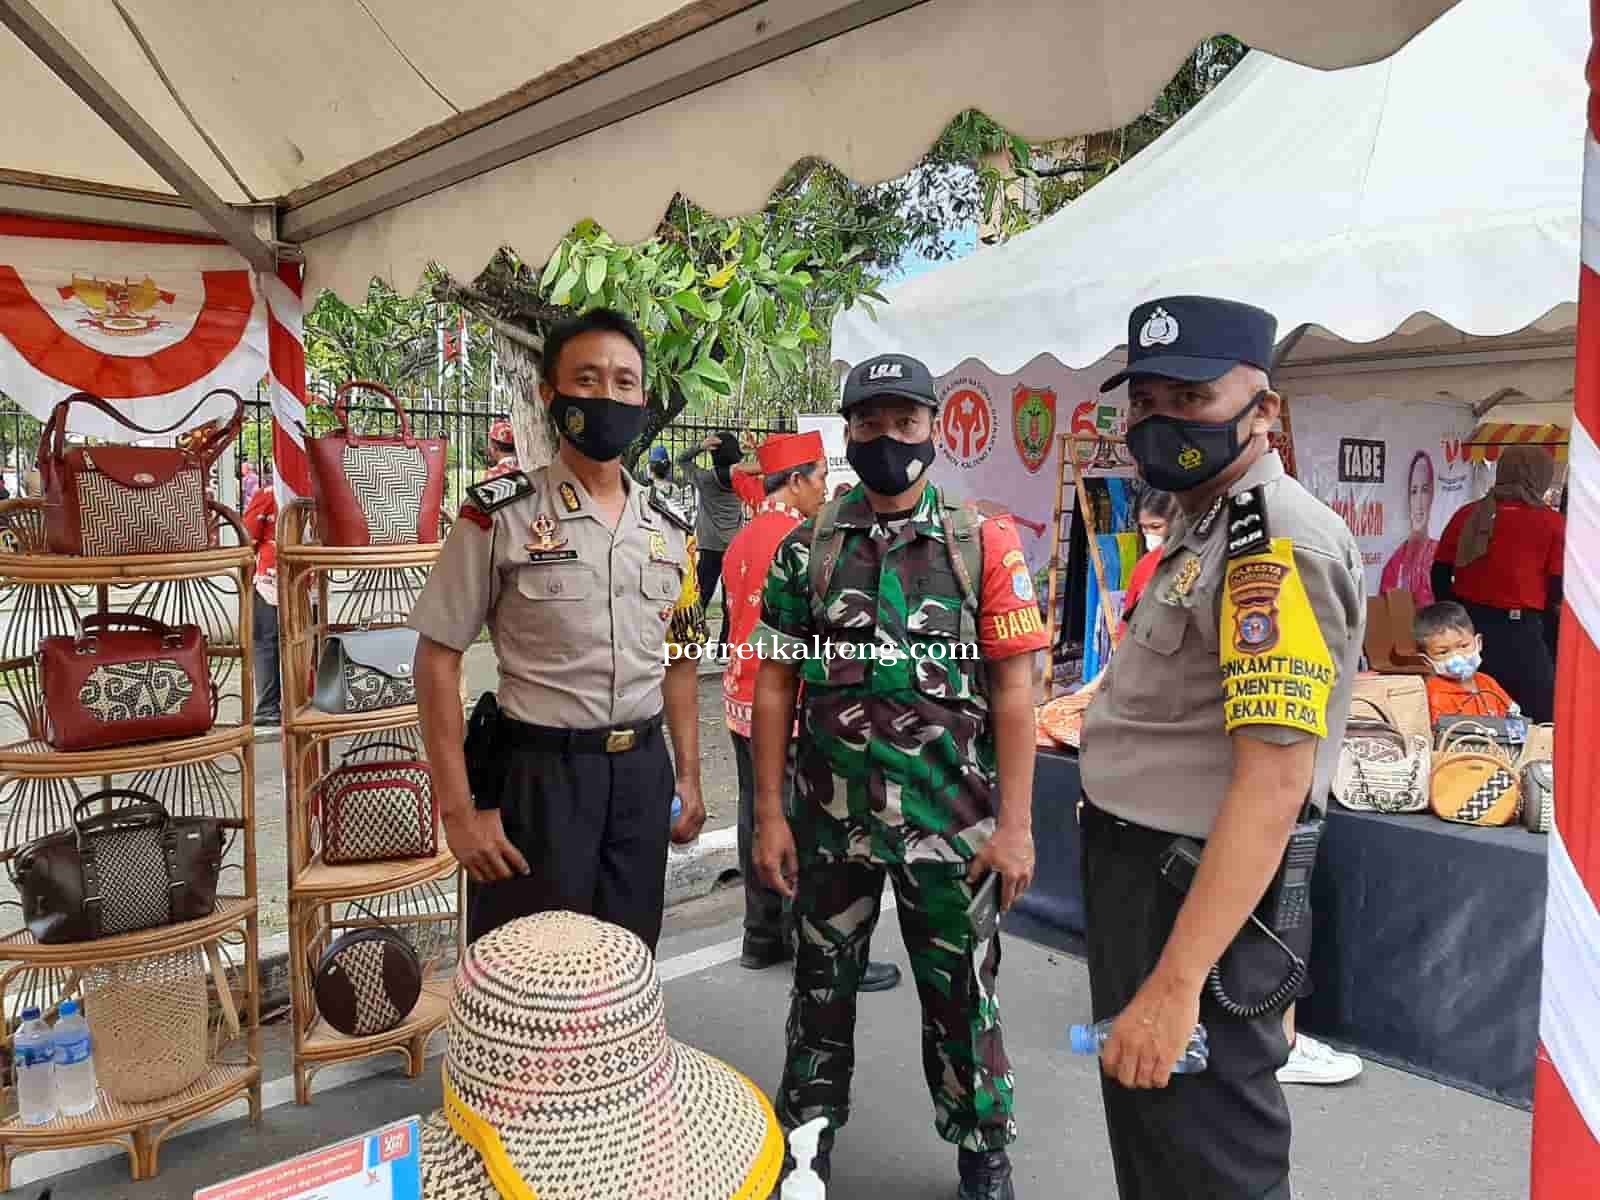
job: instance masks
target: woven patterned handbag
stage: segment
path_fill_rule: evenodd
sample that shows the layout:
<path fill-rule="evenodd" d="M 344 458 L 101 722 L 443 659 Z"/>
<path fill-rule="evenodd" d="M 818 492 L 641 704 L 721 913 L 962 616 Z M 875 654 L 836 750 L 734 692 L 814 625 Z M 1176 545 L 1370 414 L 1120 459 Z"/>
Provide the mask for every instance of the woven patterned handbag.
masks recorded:
<path fill-rule="evenodd" d="M 37 459 L 45 496 L 45 539 L 50 553 L 101 556 L 184 553 L 205 550 L 210 546 L 210 526 L 206 508 L 205 477 L 213 463 L 235 439 L 243 423 L 244 400 L 230 389 L 213 389 L 175 425 L 152 431 L 129 420 L 107 402 L 86 392 L 75 393 L 56 405 L 42 430 Z M 177 447 L 112 445 L 66 449 L 67 413 L 74 403 L 90 406 L 136 434 L 160 436 L 181 428 L 217 394 L 233 399 L 236 409 L 225 425 L 213 421 L 179 438 Z"/>
<path fill-rule="evenodd" d="M 399 751 L 398 757 L 352 762 L 348 753 L 341 764 L 323 776 L 314 789 L 320 815 L 322 859 L 329 865 L 432 857 L 437 853 L 439 821 L 431 787 L 431 772 L 427 763 L 415 757 L 410 747 L 398 742 L 373 742 L 359 748 L 361 753 L 374 750 Z"/>
<path fill-rule="evenodd" d="M 422 977 L 420 961 L 410 942 L 390 928 L 366 928 L 344 933 L 327 947 L 317 965 L 313 985 L 318 1008 L 324 1020 L 338 1031 L 352 1037 L 375 1036 L 398 1026 L 408 1017 L 420 997 Z"/>
<path fill-rule="evenodd" d="M 76 637 L 60 635 L 43 638 L 37 655 L 44 714 L 44 738 L 53 749 L 65 752 L 98 749 L 161 739 L 199 736 L 212 728 L 217 709 L 218 696 L 209 676 L 207 639 L 197 625 L 170 626 L 150 617 L 129 613 L 93 613 L 82 618 L 82 632 Z"/>
<path fill-rule="evenodd" d="M 318 710 L 334 714 L 361 713 L 414 703 L 416 698 L 413 666 L 418 640 L 417 632 L 402 627 L 373 630 L 361 629 L 328 634 L 317 667 L 312 703 Z"/>
<path fill-rule="evenodd" d="M 1481 826 L 1505 826 L 1517 821 L 1521 810 L 1521 795 L 1516 765 L 1490 728 L 1457 723 L 1441 744 L 1433 759 L 1430 804 L 1435 814 L 1448 821 Z"/>
<path fill-rule="evenodd" d="M 433 543 L 439 540 L 440 510 L 443 499 L 447 438 L 413 438 L 406 410 L 392 391 L 377 382 L 361 380 L 344 384 L 335 395 L 334 410 L 339 426 L 332 434 L 304 439 L 317 508 L 319 534 L 322 545 L 351 547 Z M 399 434 L 375 437 L 359 436 L 348 427 L 348 395 L 358 388 L 384 395 L 398 414 Z"/>
<path fill-rule="evenodd" d="M 1431 769 L 1431 747 L 1426 736 L 1402 734 L 1388 714 L 1376 703 L 1362 697 L 1353 698 L 1331 789 L 1341 805 L 1351 810 L 1394 814 L 1426 811 L 1428 805 L 1427 787 Z M 1356 706 L 1363 705 L 1372 712 L 1365 714 Z"/>
<path fill-rule="evenodd" d="M 1554 826 L 1554 726 L 1550 724 L 1530 725 L 1522 754 L 1517 764 L 1522 806 L 1522 824 L 1530 832 L 1549 833 Z"/>

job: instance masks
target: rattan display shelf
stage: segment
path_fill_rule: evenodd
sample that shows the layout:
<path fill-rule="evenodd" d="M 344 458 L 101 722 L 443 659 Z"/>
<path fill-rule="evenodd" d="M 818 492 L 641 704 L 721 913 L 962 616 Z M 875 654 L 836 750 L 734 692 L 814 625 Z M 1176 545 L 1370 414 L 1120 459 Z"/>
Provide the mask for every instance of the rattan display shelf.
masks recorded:
<path fill-rule="evenodd" d="M 291 900 L 295 903 L 329 904 L 387 894 L 451 875 L 458 867 L 447 847 L 441 845 L 440 854 L 430 858 L 343 865 L 325 864 L 319 855 L 295 875 L 290 891 Z"/>
<path fill-rule="evenodd" d="M 0 773 L 30 778 L 48 779 L 105 776 L 199 762 L 239 752 L 254 741 L 254 726 L 247 721 L 239 725 L 219 723 L 206 733 L 195 737 L 148 742 L 90 751 L 57 752 L 41 739 L 27 739 L 0 747 Z"/>
<path fill-rule="evenodd" d="M 278 551 L 279 563 L 298 570 L 317 570 L 334 571 L 399 569 L 431 566 L 441 551 L 443 542 L 426 544 L 353 547 L 332 547 L 309 543 L 283 544 Z"/>
<path fill-rule="evenodd" d="M 309 736 L 327 739 L 400 728 L 419 723 L 418 705 L 410 704 L 384 708 L 362 713 L 331 714 L 307 705 L 289 714 L 286 723 L 289 733 L 298 736 Z"/>
<path fill-rule="evenodd" d="M 104 556 L 53 555 L 44 549 L 44 500 L 20 499 L 0 502 L 0 576 L 15 582 L 43 585 L 81 585 L 159 582 L 201 578 L 251 569 L 254 559 L 253 547 L 236 512 L 214 501 L 206 501 L 214 534 L 225 527 L 234 533 L 238 544 L 178 553 Z"/>
<path fill-rule="evenodd" d="M 0 938 L 0 960 L 69 967 L 146 958 L 209 942 L 255 914 L 258 902 L 252 897 L 218 897 L 216 911 L 205 918 L 82 942 L 40 944 L 25 928 Z"/>
<path fill-rule="evenodd" d="M 117 1144 L 129 1154 L 133 1180 L 148 1179 L 157 1172 L 160 1145 L 182 1125 L 237 1099 L 248 1098 L 252 1121 L 260 1119 L 260 1068 L 253 1064 L 214 1064 L 199 1080 L 182 1091 L 164 1099 L 141 1103 L 120 1103 L 101 1093 L 101 1104 L 90 1113 L 74 1117 L 60 1117 L 40 1126 L 24 1126 L 17 1117 L 0 1125 L 0 1190 L 10 1190 L 11 1166 L 19 1154 L 97 1144 Z"/>
<path fill-rule="evenodd" d="M 427 1041 L 447 1020 L 453 991 L 453 979 L 445 977 L 425 980 L 417 1004 L 402 1024 L 384 1033 L 365 1037 L 353 1037 L 334 1030 L 317 1016 L 301 1042 L 297 1054 L 296 1087 L 298 1104 L 309 1104 L 312 1079 L 318 1070 L 337 1063 L 389 1053 L 406 1054 L 408 1075 L 415 1079 L 425 1067 Z"/>

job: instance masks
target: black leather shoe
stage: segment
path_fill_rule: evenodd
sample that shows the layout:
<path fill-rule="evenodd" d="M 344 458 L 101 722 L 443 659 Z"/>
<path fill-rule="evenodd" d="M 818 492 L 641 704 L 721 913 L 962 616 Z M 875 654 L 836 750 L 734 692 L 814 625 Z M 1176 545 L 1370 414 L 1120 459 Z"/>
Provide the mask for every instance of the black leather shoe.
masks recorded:
<path fill-rule="evenodd" d="M 831 1153 L 834 1143 L 834 1131 L 829 1129 L 823 1131 L 819 1138 L 818 1149 L 812 1160 L 812 1169 L 825 1185 L 831 1180 Z M 783 1167 L 779 1183 L 787 1179 L 796 1167 L 795 1161 L 786 1149 Z M 785 1143 L 787 1147 L 789 1130 L 784 1130 Z"/>
<path fill-rule="evenodd" d="M 1015 1200 L 1015 1192 L 1012 1180 L 1012 1168 L 1006 1150 L 980 1152 L 963 1149 L 959 1151 L 960 1185 L 956 1200 Z"/>
<path fill-rule="evenodd" d="M 761 970 L 790 961 L 793 957 L 793 949 L 789 942 L 783 940 L 773 941 L 760 941 L 746 938 L 743 944 L 740 962 L 741 967 L 751 970 Z"/>
<path fill-rule="evenodd" d="M 863 973 L 858 988 L 861 992 L 875 992 L 891 990 L 900 984 L 902 976 L 900 969 L 892 963 L 880 962 L 869 962 Z"/>

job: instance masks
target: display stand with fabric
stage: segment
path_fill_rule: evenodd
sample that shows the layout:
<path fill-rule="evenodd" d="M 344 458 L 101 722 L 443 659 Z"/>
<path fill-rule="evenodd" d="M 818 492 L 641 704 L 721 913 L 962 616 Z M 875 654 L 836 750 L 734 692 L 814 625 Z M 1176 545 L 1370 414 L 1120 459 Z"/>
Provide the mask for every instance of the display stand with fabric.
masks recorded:
<path fill-rule="evenodd" d="M 293 1003 L 296 1102 L 310 1104 L 313 1077 L 323 1066 L 395 1052 L 404 1056 L 412 1078 L 423 1070 L 427 1040 L 446 1020 L 451 995 L 449 976 L 440 974 L 461 952 L 465 879 L 441 838 L 434 855 L 393 861 L 331 863 L 324 860 L 319 819 L 319 783 L 339 761 L 362 761 L 365 754 L 401 745 L 423 758 L 415 703 L 335 715 L 317 709 L 312 702 L 312 677 L 331 632 L 370 625 L 391 625 L 407 616 L 443 544 L 336 547 L 319 544 L 315 504 L 300 499 L 281 511 L 277 530 L 287 818 L 291 996 Z M 423 978 L 421 996 L 400 1022 L 379 1032 L 353 1037 L 334 1028 L 318 1008 L 314 977 L 325 951 L 342 933 L 382 927 L 399 929 L 415 947 Z"/>
<path fill-rule="evenodd" d="M 162 1144 L 186 1123 L 240 1099 L 247 1100 L 252 1121 L 261 1115 L 252 659 L 250 609 L 252 555 L 235 514 L 217 504 L 208 506 L 213 534 L 230 529 L 238 545 L 181 554 L 89 558 L 45 553 L 43 503 L 32 499 L 0 502 L 0 599 L 5 615 L 0 653 L 0 705 L 21 720 L 23 736 L 0 747 L 0 801 L 9 816 L 0 857 L 15 875 L 23 847 L 74 825 L 74 809 L 83 791 L 116 786 L 142 793 L 174 815 L 215 817 L 223 830 L 223 857 L 214 911 L 197 919 L 130 930 L 87 941 L 39 941 L 29 927 L 35 912 L 18 913 L 12 931 L 0 933 L 0 1011 L 15 1015 L 31 1004 L 50 1016 L 69 998 L 83 999 L 103 1088 L 93 1111 L 29 1127 L 14 1116 L 0 1124 L 0 1189 L 9 1189 L 12 1162 L 22 1153 L 98 1144 L 114 1144 L 127 1151 L 134 1180 L 154 1176 Z M 47 635 L 81 636 L 83 610 L 140 614 L 165 622 L 198 624 L 207 633 L 209 674 L 219 697 L 218 722 L 201 735 L 65 753 L 50 748 L 36 649 Z M 131 1021 L 154 1007 L 168 1018 L 131 1038 Z M 155 979 L 161 1005 L 137 1002 L 136 993 Z M 100 815 L 116 813 L 110 795 L 98 805 Z M 113 863 L 103 863 L 109 893 Z M 207 1001 L 208 973 L 217 1001 Z M 136 882 L 119 875 L 121 890 Z"/>

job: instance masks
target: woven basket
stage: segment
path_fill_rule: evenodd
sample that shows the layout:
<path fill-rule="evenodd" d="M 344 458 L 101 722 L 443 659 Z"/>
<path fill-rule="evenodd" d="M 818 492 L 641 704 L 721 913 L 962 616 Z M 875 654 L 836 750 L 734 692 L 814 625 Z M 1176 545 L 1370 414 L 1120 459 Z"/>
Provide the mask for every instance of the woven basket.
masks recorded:
<path fill-rule="evenodd" d="M 97 1077 L 107 1095 L 118 1102 L 136 1103 L 161 1099 L 186 1089 L 207 1071 L 209 1005 L 206 967 L 200 948 L 192 947 L 165 955 L 86 968 L 83 985 Z"/>

